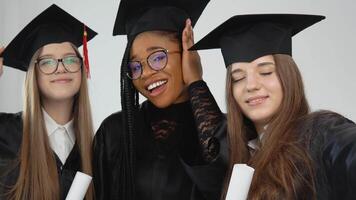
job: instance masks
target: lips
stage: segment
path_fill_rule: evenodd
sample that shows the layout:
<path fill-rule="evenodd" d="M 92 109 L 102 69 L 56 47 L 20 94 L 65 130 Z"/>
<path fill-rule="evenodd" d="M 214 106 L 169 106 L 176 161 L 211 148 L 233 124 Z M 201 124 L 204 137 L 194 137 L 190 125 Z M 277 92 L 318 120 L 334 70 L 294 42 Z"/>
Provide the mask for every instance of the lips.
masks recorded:
<path fill-rule="evenodd" d="M 51 83 L 68 83 L 72 81 L 72 79 L 68 78 L 60 78 L 58 79 L 52 80 Z"/>
<path fill-rule="evenodd" d="M 248 105 L 253 106 L 259 105 L 265 102 L 266 99 L 270 97 L 268 96 L 254 96 L 256 97 L 251 97 L 249 98 L 245 101 Z"/>
<path fill-rule="evenodd" d="M 156 80 L 149 81 L 145 84 L 145 88 L 149 93 L 150 96 L 156 96 L 160 94 L 165 90 L 166 86 L 166 83 L 169 81 L 166 79 L 160 79 Z"/>
<path fill-rule="evenodd" d="M 155 82 L 151 84 L 147 87 L 147 90 L 151 90 L 150 91 L 160 86 L 162 86 L 162 85 L 167 83 L 167 80 L 162 80 Z"/>

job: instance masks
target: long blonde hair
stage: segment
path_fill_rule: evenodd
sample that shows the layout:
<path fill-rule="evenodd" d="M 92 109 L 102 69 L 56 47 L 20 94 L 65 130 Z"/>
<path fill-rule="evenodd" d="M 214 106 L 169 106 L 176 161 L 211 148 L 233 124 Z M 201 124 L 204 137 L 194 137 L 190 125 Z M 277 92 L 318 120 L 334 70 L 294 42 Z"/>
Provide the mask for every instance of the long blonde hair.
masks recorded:
<path fill-rule="evenodd" d="M 250 188 L 249 199 L 315 199 L 314 171 L 312 161 L 305 147 L 304 141 L 299 137 L 299 133 L 297 129 L 297 121 L 309 114 L 309 107 L 305 96 L 303 82 L 297 66 L 291 57 L 287 55 L 277 54 L 273 56 L 276 63 L 276 71 L 283 90 L 283 99 L 276 116 L 273 117 L 264 135 L 264 142 L 259 151 L 251 158 L 247 145 L 248 140 L 257 136 L 255 128 L 253 124 L 248 118 L 244 116 L 241 109 L 237 104 L 232 93 L 231 67 L 227 69 L 226 88 L 226 92 L 228 128 L 228 132 L 230 147 L 230 174 L 233 164 L 238 163 L 248 163 L 255 168 L 255 174 Z"/>
<path fill-rule="evenodd" d="M 30 66 L 27 72 L 24 87 L 23 129 L 23 137 L 18 160 L 19 164 L 19 175 L 15 184 L 9 191 L 9 195 L 10 199 L 19 200 L 25 199 L 32 200 L 54 200 L 60 198 L 60 193 L 59 178 L 57 172 L 56 160 L 50 145 L 44 122 L 41 106 L 41 98 L 36 75 L 35 63 L 43 49 L 41 47 L 31 59 Z M 76 139 L 76 145 L 78 146 L 81 159 L 81 170 L 88 175 L 92 175 L 92 143 L 93 131 L 90 104 L 88 94 L 88 88 L 85 73 L 85 67 L 82 67 L 82 78 L 79 92 L 75 95 L 73 107 L 74 128 Z M 87 200 L 93 199 L 94 191 L 92 183 L 86 195 Z M 72 45 L 77 54 L 80 55 L 76 47 Z"/>

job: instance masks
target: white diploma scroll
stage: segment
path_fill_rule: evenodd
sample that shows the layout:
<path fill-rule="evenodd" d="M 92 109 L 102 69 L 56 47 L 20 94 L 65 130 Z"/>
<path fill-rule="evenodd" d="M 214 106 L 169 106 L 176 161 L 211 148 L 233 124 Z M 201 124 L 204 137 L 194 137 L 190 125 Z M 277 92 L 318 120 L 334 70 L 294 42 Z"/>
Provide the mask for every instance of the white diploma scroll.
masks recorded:
<path fill-rule="evenodd" d="M 78 171 L 75 176 L 71 186 L 67 195 L 66 200 L 83 200 L 92 179 L 92 177 L 88 175 Z"/>
<path fill-rule="evenodd" d="M 254 169 L 245 164 L 235 164 L 233 168 L 232 174 L 231 176 L 229 185 L 226 197 L 226 200 L 246 200 L 252 180 L 254 171 Z"/>

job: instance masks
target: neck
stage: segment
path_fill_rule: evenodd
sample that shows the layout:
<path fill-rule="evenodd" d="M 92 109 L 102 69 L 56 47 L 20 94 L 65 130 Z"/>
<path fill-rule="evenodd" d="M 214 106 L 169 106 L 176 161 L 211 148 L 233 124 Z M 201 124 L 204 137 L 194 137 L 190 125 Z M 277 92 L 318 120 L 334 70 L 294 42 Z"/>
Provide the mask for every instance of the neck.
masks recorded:
<path fill-rule="evenodd" d="M 74 100 L 72 99 L 57 101 L 50 100 L 46 99 L 43 99 L 42 105 L 43 107 L 46 111 L 52 118 L 57 123 L 60 125 L 64 125 L 69 122 L 72 118 L 72 111 Z"/>
<path fill-rule="evenodd" d="M 189 100 L 189 92 L 187 88 L 184 88 L 184 90 L 182 92 L 177 98 L 174 103 L 175 104 L 185 102 Z"/>

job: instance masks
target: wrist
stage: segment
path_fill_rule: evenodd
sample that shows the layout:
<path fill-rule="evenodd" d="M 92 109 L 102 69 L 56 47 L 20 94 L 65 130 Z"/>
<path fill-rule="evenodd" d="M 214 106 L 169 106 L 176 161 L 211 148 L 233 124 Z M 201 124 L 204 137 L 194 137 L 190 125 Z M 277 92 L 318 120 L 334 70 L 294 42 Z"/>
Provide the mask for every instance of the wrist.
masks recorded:
<path fill-rule="evenodd" d="M 186 85 L 189 86 L 194 83 L 200 81 L 204 80 L 201 78 L 203 77 L 195 77 L 197 78 L 193 78 L 186 82 Z"/>

